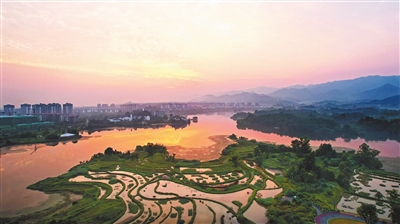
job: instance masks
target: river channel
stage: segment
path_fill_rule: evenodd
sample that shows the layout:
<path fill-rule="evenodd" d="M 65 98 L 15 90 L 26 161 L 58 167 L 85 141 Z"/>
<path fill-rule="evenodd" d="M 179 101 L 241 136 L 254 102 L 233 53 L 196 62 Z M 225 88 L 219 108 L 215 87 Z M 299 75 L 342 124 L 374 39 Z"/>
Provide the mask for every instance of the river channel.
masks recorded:
<path fill-rule="evenodd" d="M 32 207 L 37 207 L 46 204 L 50 200 L 58 201 L 57 195 L 50 196 L 41 192 L 25 189 L 28 185 L 49 177 L 54 177 L 66 172 L 81 161 L 89 160 L 93 154 L 104 151 L 108 146 L 120 151 L 134 150 L 137 145 L 143 145 L 149 142 L 164 144 L 170 153 L 176 153 L 176 158 L 210 160 L 218 158 L 222 149 L 221 146 L 228 144 L 222 137 L 234 133 L 238 136 L 242 136 L 260 141 L 274 142 L 278 144 L 290 144 L 293 138 L 286 136 L 280 136 L 276 134 L 268 134 L 250 130 L 239 130 L 236 126 L 236 122 L 230 119 L 231 113 L 206 114 L 196 115 L 199 119 L 199 123 L 192 123 L 185 128 L 177 129 L 168 126 L 155 129 L 150 128 L 133 130 L 129 129 L 119 130 L 115 129 L 92 133 L 82 132 L 83 138 L 76 142 L 61 142 L 54 146 L 43 144 L 14 146 L 7 148 L 2 148 L 2 154 L 0 160 L 0 216 L 11 216 L 32 211 Z M 400 143 L 392 140 L 366 142 L 373 148 L 381 151 L 380 156 L 391 157 L 399 157 Z M 339 138 L 334 141 L 311 141 L 311 146 L 318 146 L 322 143 L 329 143 L 336 147 L 357 149 L 359 145 L 367 141 L 360 138 L 349 142 Z"/>

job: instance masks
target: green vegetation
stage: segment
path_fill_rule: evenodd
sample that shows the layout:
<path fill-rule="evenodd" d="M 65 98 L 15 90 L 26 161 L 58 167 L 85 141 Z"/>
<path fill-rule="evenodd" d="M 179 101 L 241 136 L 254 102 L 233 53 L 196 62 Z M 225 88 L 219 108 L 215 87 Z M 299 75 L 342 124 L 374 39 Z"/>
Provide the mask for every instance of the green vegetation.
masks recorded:
<path fill-rule="evenodd" d="M 81 138 L 78 131 L 86 129 L 82 123 L 71 124 L 69 123 L 63 123 L 45 122 L 41 122 L 37 121 L 37 122 L 30 124 L 22 124 L 18 125 L 6 126 L 4 124 L 0 124 L 0 147 L 8 145 L 28 144 L 41 143 L 45 143 L 50 145 L 54 144 L 55 145 L 60 141 L 64 141 L 67 139 L 60 139 L 59 136 L 66 132 L 71 133 L 77 136 L 68 139 L 69 141 L 74 140 Z"/>
<path fill-rule="evenodd" d="M 333 140 L 340 137 L 347 139 L 354 139 L 362 137 L 368 140 L 385 140 L 388 138 L 392 140 L 400 141 L 399 133 L 400 131 L 400 114 L 396 111 L 381 110 L 369 108 L 360 108 L 356 110 L 352 110 L 333 108 L 324 110 L 320 108 L 319 110 L 284 110 L 284 109 L 264 111 L 256 111 L 253 113 L 247 113 L 246 116 L 240 113 L 233 116 L 232 118 L 237 120 L 237 127 L 243 129 L 248 128 L 257 130 L 268 133 L 273 133 L 295 137 L 307 135 L 311 140 Z"/>
<path fill-rule="evenodd" d="M 188 215 L 189 217 L 193 216 L 193 209 L 189 209 L 188 211 Z"/>
<path fill-rule="evenodd" d="M 274 200 L 274 198 L 270 197 L 266 198 L 256 198 L 256 202 L 262 205 L 267 207 L 273 204 Z"/>
<path fill-rule="evenodd" d="M 121 170 L 142 176 L 133 178 L 137 184 L 132 183 L 126 184 L 116 178 L 115 174 L 110 174 L 109 184 L 121 183 L 124 191 L 131 191 L 137 187 L 139 192 L 151 183 L 157 183 L 156 191 L 165 188 L 167 184 L 160 185 L 159 179 L 163 179 L 188 186 L 202 192 L 217 194 L 225 194 L 247 189 L 251 190 L 247 203 L 243 203 L 237 200 L 231 202 L 240 208 L 234 210 L 228 206 L 217 201 L 212 201 L 223 206 L 242 223 L 252 223 L 243 214 L 250 207 L 254 200 L 259 204 L 268 208 L 266 214 L 270 223 L 312 223 L 316 214 L 314 205 L 324 212 L 331 211 L 336 211 L 336 206 L 344 192 L 354 193 L 354 189 L 350 188 L 350 182 L 355 170 L 362 168 L 363 172 L 384 172 L 380 170 L 381 164 L 377 158 L 379 151 L 372 149 L 366 144 L 362 144 L 357 152 L 351 151 L 339 153 L 334 150 L 330 144 L 322 144 L 314 153 L 311 149 L 308 138 L 304 137 L 293 140 L 290 146 L 261 143 L 242 137 L 236 138 L 236 143 L 230 145 L 224 149 L 220 158 L 212 161 L 205 162 L 180 160 L 170 156 L 163 145 L 149 143 L 143 146 L 137 146 L 134 153 L 128 152 L 123 153 L 108 147 L 104 152 L 93 155 L 91 160 L 80 164 L 70 169 L 68 173 L 52 178 L 48 178 L 30 186 L 30 189 L 43 191 L 47 193 L 58 192 L 70 192 L 82 195 L 84 197 L 71 207 L 56 214 L 41 214 L 40 218 L 35 218 L 42 223 L 49 223 L 53 221 L 68 220 L 79 223 L 110 223 L 115 221 L 123 215 L 126 209 L 125 202 L 118 196 L 113 200 L 105 199 L 113 190 L 111 186 L 104 183 L 70 182 L 69 179 L 81 175 L 91 178 L 87 171 L 98 172 L 108 172 L 114 170 L 118 164 Z M 177 206 L 168 211 L 162 211 L 161 205 L 167 205 L 172 203 L 170 199 L 160 199 L 155 196 L 144 197 L 140 193 L 137 197 L 130 196 L 131 202 L 127 203 L 130 213 L 135 214 L 134 223 L 153 221 L 163 214 L 163 218 L 177 218 L 177 222 L 182 223 L 189 220 L 181 220 L 182 214 L 187 214 L 192 218 L 189 224 L 195 220 L 196 212 L 196 204 L 191 197 L 199 197 L 195 194 L 184 197 L 168 193 L 183 205 L 191 202 L 193 208 L 184 211 L 183 207 Z M 284 191 L 273 198 L 267 198 L 257 197 L 257 191 L 266 189 L 266 180 L 274 181 Z M 387 199 L 393 211 L 398 211 L 399 205 L 399 195 L 394 192 L 388 193 L 392 196 Z M 161 211 L 143 207 L 141 200 L 150 200 L 157 204 Z M 29 216 L 24 218 L 4 219 L 7 223 L 16 223 L 29 220 Z M 265 172 L 265 168 L 282 170 L 282 175 L 272 175 Z M 383 195 L 373 192 L 368 198 L 377 198 L 385 200 Z M 208 207 L 214 215 L 214 223 L 224 218 L 218 217 L 212 208 Z M 106 190 L 106 195 L 99 199 L 99 187 Z M 205 173 L 196 172 L 200 168 L 207 168 L 212 170 Z M 211 183 L 206 183 L 204 175 L 210 176 Z M 392 212 L 391 217 L 397 219 L 396 213 Z M 253 178 L 262 178 L 260 180 L 253 182 Z M 154 177 L 153 173 L 163 173 Z M 359 192 L 360 196 L 369 193 Z M 191 177 L 196 180 L 190 180 L 186 177 Z M 180 167 L 186 168 L 181 171 Z"/>
<path fill-rule="evenodd" d="M 129 203 L 128 205 L 129 207 L 129 211 L 134 214 L 136 214 L 139 210 L 139 206 L 137 204 L 133 203 Z"/>
<path fill-rule="evenodd" d="M 399 214 L 400 208 L 400 196 L 399 192 L 395 189 L 393 189 L 388 191 L 389 196 L 388 199 L 390 207 L 390 212 L 389 216 L 392 220 L 392 223 L 400 223 L 400 212 Z"/>
<path fill-rule="evenodd" d="M 118 180 L 114 177 L 113 177 L 107 182 L 110 184 L 114 184 L 118 183 Z"/>
<path fill-rule="evenodd" d="M 239 201 L 235 200 L 236 201 L 232 201 L 232 203 L 239 207 L 240 208 L 241 208 L 243 204 Z"/>
<path fill-rule="evenodd" d="M 357 208 L 357 213 L 363 218 L 366 223 L 367 224 L 374 224 L 378 222 L 377 210 L 376 206 L 372 204 L 368 204 L 362 203 L 360 207 Z"/>
<path fill-rule="evenodd" d="M 181 204 L 185 204 L 189 202 L 190 202 L 190 200 L 186 198 L 180 198 L 179 201 Z"/>

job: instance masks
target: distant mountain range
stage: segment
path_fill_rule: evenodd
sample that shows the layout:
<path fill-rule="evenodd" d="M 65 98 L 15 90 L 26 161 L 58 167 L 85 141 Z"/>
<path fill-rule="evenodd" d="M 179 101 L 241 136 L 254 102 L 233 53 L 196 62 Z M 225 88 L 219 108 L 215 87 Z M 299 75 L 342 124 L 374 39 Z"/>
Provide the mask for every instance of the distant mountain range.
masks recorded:
<path fill-rule="evenodd" d="M 400 108 L 400 95 L 397 95 L 390 97 L 380 100 L 372 100 L 367 102 L 355 104 L 358 106 L 377 106 L 395 108 Z"/>
<path fill-rule="evenodd" d="M 367 76 L 349 80 L 343 80 L 313 85 L 303 86 L 298 85 L 280 89 L 262 86 L 255 88 L 242 91 L 233 91 L 227 92 L 221 95 L 207 95 L 195 101 L 212 102 L 225 102 L 229 103 L 234 102 L 246 102 L 272 104 L 285 102 L 302 103 L 310 103 L 322 101 L 358 102 L 367 102 L 378 103 L 379 100 L 386 100 L 394 103 L 400 93 L 400 76 Z M 392 99 L 389 97 L 395 97 Z M 387 101 L 381 101 L 384 103 Z"/>
<path fill-rule="evenodd" d="M 199 100 L 199 101 L 208 102 L 216 102 L 235 103 L 241 102 L 248 103 L 257 103 L 274 105 L 280 102 L 286 102 L 283 100 L 277 99 L 264 94 L 251 93 L 245 92 L 240 92 L 242 93 L 230 94 L 232 95 L 227 94 L 218 96 L 211 95 L 207 95 L 200 99 Z"/>

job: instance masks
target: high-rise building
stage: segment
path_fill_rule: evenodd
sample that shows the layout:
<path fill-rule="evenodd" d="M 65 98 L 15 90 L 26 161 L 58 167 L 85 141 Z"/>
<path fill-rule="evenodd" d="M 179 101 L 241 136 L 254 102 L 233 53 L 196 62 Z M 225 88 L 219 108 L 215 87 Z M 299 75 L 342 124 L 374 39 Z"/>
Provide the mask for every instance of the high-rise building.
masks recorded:
<path fill-rule="evenodd" d="M 64 105 L 63 103 L 63 114 L 72 114 L 73 112 L 73 104 L 69 103 L 65 103 Z"/>
<path fill-rule="evenodd" d="M 126 104 L 122 104 L 120 107 L 123 112 L 136 110 L 137 108 L 137 104 L 129 103 L 124 103 Z"/>
<path fill-rule="evenodd" d="M 33 104 L 32 107 L 32 114 L 37 114 L 39 109 L 39 104 Z"/>
<path fill-rule="evenodd" d="M 61 104 L 57 103 L 49 103 L 47 106 L 47 112 L 45 113 L 52 114 L 61 114 L 62 111 Z"/>
<path fill-rule="evenodd" d="M 4 108 L 4 114 L 7 115 L 12 115 L 14 114 L 14 110 L 15 106 L 10 104 L 5 105 L 3 106 Z"/>
<path fill-rule="evenodd" d="M 57 114 L 61 114 L 62 112 L 62 108 L 61 104 L 57 103 L 53 103 L 54 107 L 54 113 Z"/>
<path fill-rule="evenodd" d="M 99 104 L 101 103 L 97 104 L 97 108 L 100 109 L 101 108 L 101 104 Z"/>
<path fill-rule="evenodd" d="M 21 114 L 26 115 L 30 114 L 31 112 L 31 106 L 30 104 L 24 103 L 25 104 L 21 104 Z"/>
<path fill-rule="evenodd" d="M 40 103 L 38 106 L 38 110 L 35 112 L 38 114 L 48 113 L 48 108 L 46 104 Z"/>

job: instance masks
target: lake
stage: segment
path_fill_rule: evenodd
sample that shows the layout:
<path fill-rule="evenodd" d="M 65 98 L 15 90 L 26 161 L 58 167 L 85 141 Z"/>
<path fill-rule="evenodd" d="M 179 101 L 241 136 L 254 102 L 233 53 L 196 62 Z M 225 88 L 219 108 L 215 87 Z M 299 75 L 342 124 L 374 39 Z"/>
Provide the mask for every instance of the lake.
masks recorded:
<path fill-rule="evenodd" d="M 176 158 L 210 160 L 218 158 L 221 150 L 221 146 L 229 143 L 222 141 L 220 136 L 234 134 L 261 141 L 275 142 L 279 144 L 290 144 L 293 138 L 286 136 L 280 136 L 276 134 L 268 134 L 250 130 L 240 130 L 236 128 L 236 122 L 230 119 L 231 113 L 206 114 L 196 115 L 199 119 L 198 123 L 191 123 L 188 127 L 181 129 L 175 129 L 169 126 L 156 129 L 149 128 L 133 130 L 129 129 L 121 130 L 111 130 L 91 133 L 83 132 L 84 137 L 75 143 L 71 142 L 58 143 L 55 147 L 44 144 L 14 146 L 7 148 L 2 148 L 2 154 L 0 160 L 1 185 L 0 200 L 0 215 L 5 216 L 14 215 L 22 209 L 27 207 L 40 206 L 47 200 L 54 200 L 54 196 L 50 197 L 45 193 L 25 189 L 28 185 L 49 177 L 54 177 L 66 172 L 81 161 L 89 160 L 93 154 L 104 151 L 108 146 L 120 151 L 134 150 L 137 145 L 143 145 L 149 142 L 162 144 L 166 145 L 170 153 L 176 153 Z M 368 142 L 370 147 L 381 151 L 380 156 L 391 157 L 399 157 L 400 143 L 388 140 Z M 330 143 L 335 147 L 340 147 L 356 149 L 365 141 L 361 138 L 347 142 L 343 139 L 337 139 L 333 141 L 311 141 L 311 146 L 318 146 L 322 143 Z M 24 209 L 21 213 L 32 211 Z"/>

